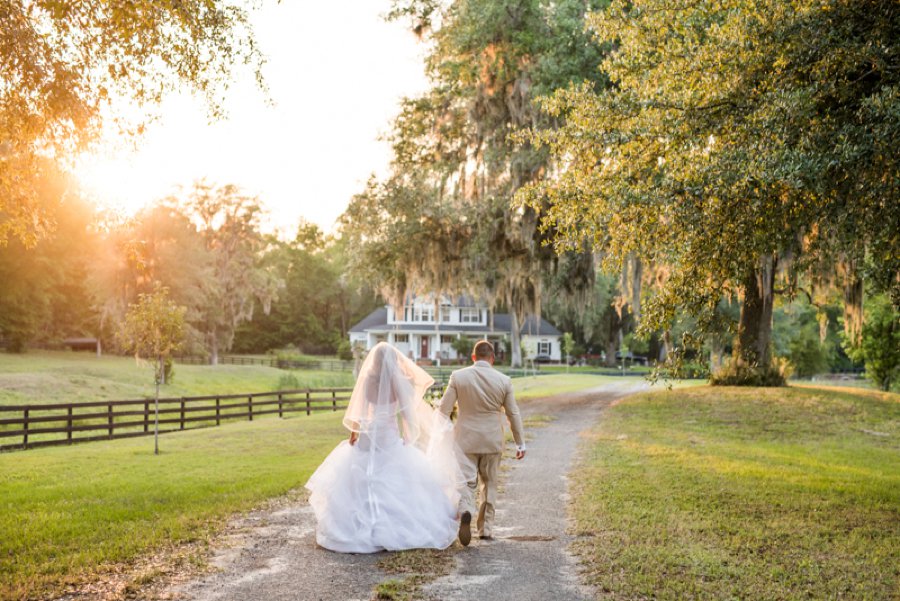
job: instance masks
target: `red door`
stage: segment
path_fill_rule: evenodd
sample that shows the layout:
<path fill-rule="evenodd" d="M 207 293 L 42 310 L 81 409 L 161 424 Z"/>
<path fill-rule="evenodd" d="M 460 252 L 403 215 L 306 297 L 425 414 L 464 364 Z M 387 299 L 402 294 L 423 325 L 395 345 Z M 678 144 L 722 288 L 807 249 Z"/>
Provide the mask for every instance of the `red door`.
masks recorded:
<path fill-rule="evenodd" d="M 429 358 L 429 337 L 423 336 L 421 339 L 420 358 Z"/>

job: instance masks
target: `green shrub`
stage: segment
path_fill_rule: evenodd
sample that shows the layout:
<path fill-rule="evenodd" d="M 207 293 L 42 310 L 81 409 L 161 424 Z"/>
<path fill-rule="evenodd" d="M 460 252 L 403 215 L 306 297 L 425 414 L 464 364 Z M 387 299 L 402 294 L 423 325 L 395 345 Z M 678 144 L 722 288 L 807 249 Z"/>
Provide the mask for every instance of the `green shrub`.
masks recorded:
<path fill-rule="evenodd" d="M 337 347 L 337 353 L 338 357 L 342 360 L 347 361 L 353 360 L 353 351 L 349 340 L 341 340 Z"/>
<path fill-rule="evenodd" d="M 754 365 L 749 365 L 730 359 L 725 362 L 720 370 L 711 375 L 710 384 L 718 386 L 756 386 L 771 387 L 784 386 L 791 373 L 791 367 L 786 360 L 776 358 L 771 365 L 762 367 Z"/>
<path fill-rule="evenodd" d="M 796 376 L 806 378 L 828 371 L 829 367 L 829 355 L 828 350 L 820 341 L 817 324 L 805 324 L 789 344 L 790 355 L 789 361 Z"/>
<path fill-rule="evenodd" d="M 875 296 L 866 304 L 866 315 L 859 345 L 848 349 L 848 353 L 855 361 L 864 361 L 866 374 L 881 390 L 887 391 L 900 381 L 900 316 L 885 296 Z"/>
<path fill-rule="evenodd" d="M 287 373 L 280 376 L 278 382 L 277 386 L 277 390 L 287 390 L 298 389 L 301 387 L 299 381 L 296 376 L 292 373 Z"/>

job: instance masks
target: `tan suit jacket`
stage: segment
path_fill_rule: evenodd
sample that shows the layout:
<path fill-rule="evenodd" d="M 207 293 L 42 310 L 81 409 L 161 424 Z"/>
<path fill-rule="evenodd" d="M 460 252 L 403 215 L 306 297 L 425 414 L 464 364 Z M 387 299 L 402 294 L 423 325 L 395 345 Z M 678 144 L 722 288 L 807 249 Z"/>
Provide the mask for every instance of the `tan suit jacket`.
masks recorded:
<path fill-rule="evenodd" d="M 459 405 L 458 418 L 455 427 L 455 438 L 462 451 L 468 454 L 481 454 L 498 453 L 502 451 L 504 443 L 503 411 L 508 419 L 516 444 L 521 446 L 524 442 L 522 421 L 514 395 L 510 378 L 495 369 L 486 361 L 477 361 L 471 366 L 453 372 L 440 403 L 440 411 L 449 417 L 455 404 Z"/>

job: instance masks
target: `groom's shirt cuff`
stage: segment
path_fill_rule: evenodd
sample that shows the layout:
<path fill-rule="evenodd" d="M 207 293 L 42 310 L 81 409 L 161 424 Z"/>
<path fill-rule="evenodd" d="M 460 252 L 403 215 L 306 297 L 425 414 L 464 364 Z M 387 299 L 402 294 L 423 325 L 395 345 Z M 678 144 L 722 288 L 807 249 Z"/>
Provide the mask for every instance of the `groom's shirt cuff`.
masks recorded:
<path fill-rule="evenodd" d="M 521 452 L 525 452 L 527 449 L 526 445 L 524 443 L 520 445 L 516 445 L 517 451 Z"/>

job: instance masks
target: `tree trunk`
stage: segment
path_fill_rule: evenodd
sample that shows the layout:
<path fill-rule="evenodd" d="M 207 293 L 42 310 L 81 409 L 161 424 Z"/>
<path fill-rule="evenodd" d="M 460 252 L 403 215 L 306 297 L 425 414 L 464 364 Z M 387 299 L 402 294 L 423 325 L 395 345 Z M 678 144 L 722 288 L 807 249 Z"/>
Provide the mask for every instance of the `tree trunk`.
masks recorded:
<path fill-rule="evenodd" d="M 671 329 L 666 329 L 663 334 L 657 358 L 658 362 L 665 362 L 674 349 L 673 348 L 673 344 L 671 338 Z"/>
<path fill-rule="evenodd" d="M 622 321 L 615 311 L 609 311 L 610 326 L 605 346 L 605 357 L 604 364 L 608 367 L 616 367 L 616 359 L 615 355 L 619 347 L 621 336 L 621 325 Z"/>
<path fill-rule="evenodd" d="M 520 324 L 516 313 L 514 310 L 510 312 L 511 324 L 510 340 L 511 342 L 511 367 L 518 368 L 522 368 L 521 340 L 520 337 Z"/>
<path fill-rule="evenodd" d="M 441 339 L 440 330 L 441 316 L 440 293 L 437 293 L 435 297 L 434 307 L 435 329 L 435 337 L 436 341 L 434 353 L 435 362 L 439 368 L 441 364 Z"/>
<path fill-rule="evenodd" d="M 724 346 L 720 341 L 713 339 L 710 344 L 709 369 L 710 373 L 715 373 L 721 368 L 724 351 Z"/>
<path fill-rule="evenodd" d="M 773 319 L 774 282 L 776 261 L 773 257 L 763 257 L 759 267 L 748 274 L 744 281 L 744 297 L 742 305 L 734 354 L 735 361 L 747 367 L 764 369 L 771 366 L 771 355 L 770 348 Z"/>
<path fill-rule="evenodd" d="M 155 416 L 154 421 L 154 454 L 159 455 L 158 437 L 159 433 L 159 399 L 160 381 L 162 377 L 164 367 L 161 355 L 158 359 L 158 367 L 160 376 L 156 378 L 156 383 L 154 409 Z"/>
<path fill-rule="evenodd" d="M 218 365 L 218 339 L 215 332 L 210 333 L 210 362 L 212 366 Z"/>

